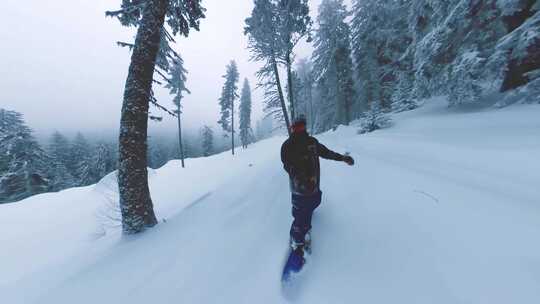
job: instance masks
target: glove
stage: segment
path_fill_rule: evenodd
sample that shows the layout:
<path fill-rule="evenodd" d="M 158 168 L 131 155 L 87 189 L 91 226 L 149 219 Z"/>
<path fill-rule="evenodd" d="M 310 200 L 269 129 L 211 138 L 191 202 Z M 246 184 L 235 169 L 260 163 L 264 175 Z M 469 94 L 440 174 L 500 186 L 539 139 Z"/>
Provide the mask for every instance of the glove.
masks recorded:
<path fill-rule="evenodd" d="M 346 155 L 343 157 L 343 161 L 347 163 L 347 164 L 351 166 L 355 164 L 353 163 L 355 163 L 353 158 L 350 156 Z"/>

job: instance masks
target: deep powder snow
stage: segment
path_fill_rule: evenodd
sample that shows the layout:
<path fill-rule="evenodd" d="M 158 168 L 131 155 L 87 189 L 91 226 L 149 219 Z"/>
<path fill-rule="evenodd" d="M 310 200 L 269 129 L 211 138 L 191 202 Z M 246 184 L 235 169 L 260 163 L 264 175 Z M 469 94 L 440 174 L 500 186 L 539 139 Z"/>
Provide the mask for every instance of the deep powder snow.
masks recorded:
<path fill-rule="evenodd" d="M 540 159 L 540 106 L 533 105 L 470 113 L 449 112 L 441 101 L 436 100 L 418 110 L 396 115 L 393 128 L 357 136 L 355 126 L 343 127 L 317 137 L 321 142 L 337 152 L 350 152 L 357 162 L 353 168 L 337 162 L 322 161 L 323 202 L 313 218 L 313 253 L 301 278 L 299 296 L 294 303 L 540 303 Z M 116 216 L 108 200 L 116 201 L 114 173 L 96 185 L 35 196 L 18 203 L 0 205 L 0 293 L 5 303 L 286 303 L 281 291 L 280 278 L 291 221 L 288 182 L 279 159 L 279 149 L 284 137 L 275 137 L 241 150 L 235 158 L 226 153 L 207 158 L 187 159 L 187 169 L 181 169 L 178 160 L 150 173 L 150 186 L 160 225 L 141 235 L 124 239 L 103 215 Z"/>

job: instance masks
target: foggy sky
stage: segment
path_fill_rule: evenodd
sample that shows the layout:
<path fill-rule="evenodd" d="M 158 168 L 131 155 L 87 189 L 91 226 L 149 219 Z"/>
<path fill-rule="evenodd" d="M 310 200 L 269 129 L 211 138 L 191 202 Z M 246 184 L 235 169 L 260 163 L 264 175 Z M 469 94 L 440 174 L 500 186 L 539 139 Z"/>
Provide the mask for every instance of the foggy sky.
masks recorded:
<path fill-rule="evenodd" d="M 49 1 L 33 0 L 26 1 L 2 0 L 3 17 L 0 21 L 0 107 L 21 112 L 30 126 L 39 133 L 47 133 L 56 130 L 72 133 L 79 130 L 94 133 L 116 131 L 118 128 L 123 89 L 130 59 L 129 50 L 115 46 L 117 41 L 133 41 L 135 29 L 122 27 L 116 19 L 105 18 L 104 11 L 118 8 L 121 0 L 53 0 Z M 249 61 L 249 53 L 246 49 L 247 40 L 243 33 L 244 21 L 250 14 L 254 0 L 204 0 L 203 4 L 207 9 L 207 18 L 202 20 L 200 32 L 193 31 L 188 38 L 177 37 L 177 49 L 181 54 L 189 71 L 187 85 L 192 93 L 184 98 L 184 121 L 190 128 L 198 128 L 204 124 L 215 125 L 219 114 L 218 100 L 221 90 L 226 66 L 232 58 L 237 61 L 241 77 L 239 83 L 240 89 L 246 76 L 254 89 L 256 85 L 255 73 L 260 65 Z M 153 108 L 153 114 L 163 116 L 165 122 L 149 124 L 151 129 L 174 130 L 175 126 L 174 119 Z M 262 92 L 257 91 L 253 93 L 253 123 L 262 116 Z M 165 89 L 154 86 L 159 103 L 172 107 L 172 98 Z M 312 47 L 304 43 L 297 48 L 297 58 L 309 56 Z M 310 1 L 313 18 L 320 0 Z"/>

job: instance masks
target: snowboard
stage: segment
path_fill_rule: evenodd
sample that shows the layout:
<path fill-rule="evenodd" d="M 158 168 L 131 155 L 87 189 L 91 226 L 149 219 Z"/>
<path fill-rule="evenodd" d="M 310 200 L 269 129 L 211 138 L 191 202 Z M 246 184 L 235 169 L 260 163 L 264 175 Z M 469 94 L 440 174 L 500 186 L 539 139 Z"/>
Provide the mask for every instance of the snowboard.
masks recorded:
<path fill-rule="evenodd" d="M 288 257 L 285 263 L 282 274 L 282 283 L 287 284 L 291 282 L 294 275 L 301 271 L 305 263 L 305 258 L 301 255 L 297 253 L 290 248 L 288 252 Z"/>
<path fill-rule="evenodd" d="M 306 261 L 306 257 L 309 262 L 309 255 L 311 252 L 311 247 L 305 247 L 303 256 L 293 250 L 289 245 L 289 249 L 287 254 L 285 263 L 283 268 L 281 280 L 282 286 L 282 294 L 286 300 L 294 302 L 301 298 L 304 281 L 302 277 L 304 276 Z"/>
<path fill-rule="evenodd" d="M 285 285 L 290 282 L 296 274 L 300 273 L 304 266 L 306 262 L 305 257 L 311 254 L 311 236 L 309 235 L 306 239 L 306 243 L 303 250 L 303 254 L 295 252 L 290 246 L 288 252 L 288 256 L 285 263 L 282 274 L 282 281 Z"/>

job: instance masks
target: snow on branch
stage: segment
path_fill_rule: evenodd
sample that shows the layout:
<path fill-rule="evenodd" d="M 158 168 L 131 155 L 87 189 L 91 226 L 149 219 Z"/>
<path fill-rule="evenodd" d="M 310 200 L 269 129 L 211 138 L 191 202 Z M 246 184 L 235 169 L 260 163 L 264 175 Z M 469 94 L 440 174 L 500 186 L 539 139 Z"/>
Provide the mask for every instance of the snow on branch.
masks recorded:
<path fill-rule="evenodd" d="M 119 41 L 118 40 L 116 44 L 121 47 L 128 47 L 130 51 L 132 51 L 134 47 L 134 44 L 132 43 L 130 43 Z"/>
<path fill-rule="evenodd" d="M 172 111 L 158 103 L 158 102 L 154 95 L 153 90 L 151 93 L 150 100 L 151 104 L 158 108 L 159 109 L 174 117 L 178 116 L 177 115 L 176 113 Z"/>

